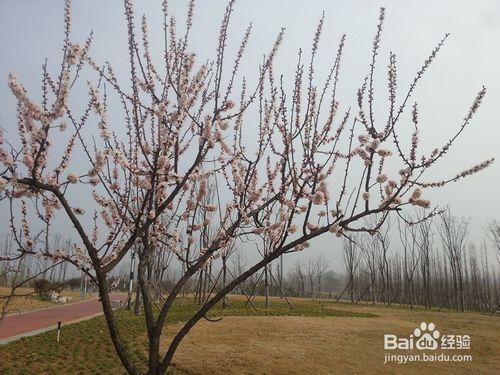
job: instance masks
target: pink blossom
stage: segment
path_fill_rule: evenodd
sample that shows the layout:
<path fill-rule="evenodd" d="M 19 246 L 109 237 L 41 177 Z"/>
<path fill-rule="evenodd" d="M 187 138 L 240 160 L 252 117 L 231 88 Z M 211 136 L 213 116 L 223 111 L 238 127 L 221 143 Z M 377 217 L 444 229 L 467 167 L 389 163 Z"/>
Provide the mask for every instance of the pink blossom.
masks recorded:
<path fill-rule="evenodd" d="M 380 140 L 377 138 L 375 139 L 373 139 L 372 142 L 371 142 L 369 147 L 374 150 L 378 148 L 380 144 Z"/>
<path fill-rule="evenodd" d="M 430 201 L 425 199 L 418 199 L 414 201 L 414 204 L 421 207 L 425 208 L 429 208 L 430 206 Z"/>
<path fill-rule="evenodd" d="M 338 232 L 340 228 L 339 227 L 337 224 L 334 224 L 329 227 L 329 231 L 330 233 L 334 233 L 334 234 Z"/>
<path fill-rule="evenodd" d="M 0 150 L 0 162 L 6 166 L 7 167 L 12 167 L 14 162 L 12 156 L 4 150 L 1 147 Z"/>
<path fill-rule="evenodd" d="M 319 191 L 318 191 L 312 196 L 311 201 L 316 205 L 320 205 L 324 204 L 325 201 L 323 192 Z"/>
<path fill-rule="evenodd" d="M 318 229 L 319 228 L 318 225 L 312 223 L 308 223 L 307 226 L 307 227 L 310 231 L 314 231 Z"/>
<path fill-rule="evenodd" d="M 232 109 L 234 106 L 234 102 L 230 100 L 225 102 L 223 107 L 225 110 Z"/>
<path fill-rule="evenodd" d="M 416 188 L 412 194 L 411 199 L 415 200 L 420 198 L 422 194 L 422 190 L 420 188 Z"/>
<path fill-rule="evenodd" d="M 328 189 L 327 184 L 324 180 L 322 180 L 319 185 L 318 190 L 319 191 L 323 194 L 323 197 L 326 203 L 327 201 L 328 203 L 330 196 Z"/>
<path fill-rule="evenodd" d="M 364 143 L 368 141 L 368 136 L 366 135 L 362 135 L 358 136 L 358 138 L 359 142 L 363 144 Z"/>
<path fill-rule="evenodd" d="M 387 157 L 392 155 L 392 152 L 388 150 L 381 149 L 380 148 L 377 152 L 379 156 L 383 157 Z"/>
<path fill-rule="evenodd" d="M 76 173 L 72 172 L 68 174 L 66 180 L 72 184 L 78 183 L 79 177 Z"/>
<path fill-rule="evenodd" d="M 92 186 L 95 186 L 99 184 L 100 182 L 100 180 L 98 176 L 93 176 L 91 177 L 90 177 L 89 181 Z"/>
<path fill-rule="evenodd" d="M 218 121 L 218 125 L 221 130 L 227 130 L 229 125 L 228 121 Z"/>
<path fill-rule="evenodd" d="M 304 250 L 306 246 L 304 245 L 306 244 L 299 244 L 295 246 L 295 251 L 300 251 Z"/>
<path fill-rule="evenodd" d="M 355 153 L 359 155 L 361 158 L 365 160 L 369 159 L 369 156 L 367 152 L 362 148 L 357 148 L 356 150 L 355 148 Z"/>
<path fill-rule="evenodd" d="M 31 155 L 27 155 L 26 153 L 23 158 L 23 163 L 26 167 L 32 169 L 34 165 L 34 161 Z"/>

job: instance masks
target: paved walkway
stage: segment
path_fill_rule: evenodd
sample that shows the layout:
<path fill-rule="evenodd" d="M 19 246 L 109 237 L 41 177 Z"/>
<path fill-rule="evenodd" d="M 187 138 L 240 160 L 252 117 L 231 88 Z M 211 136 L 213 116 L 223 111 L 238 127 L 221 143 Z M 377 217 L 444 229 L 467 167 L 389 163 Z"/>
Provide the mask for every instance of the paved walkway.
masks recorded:
<path fill-rule="evenodd" d="M 63 324 L 87 319 L 102 314 L 101 304 L 96 297 L 89 300 L 69 304 L 57 307 L 7 316 L 0 320 L 0 344 L 4 344 L 8 342 L 13 341 L 25 336 L 31 336 L 56 328 L 59 321 Z M 125 301 L 126 296 L 117 294 L 119 295 L 111 295 L 111 300 L 116 302 Z"/>

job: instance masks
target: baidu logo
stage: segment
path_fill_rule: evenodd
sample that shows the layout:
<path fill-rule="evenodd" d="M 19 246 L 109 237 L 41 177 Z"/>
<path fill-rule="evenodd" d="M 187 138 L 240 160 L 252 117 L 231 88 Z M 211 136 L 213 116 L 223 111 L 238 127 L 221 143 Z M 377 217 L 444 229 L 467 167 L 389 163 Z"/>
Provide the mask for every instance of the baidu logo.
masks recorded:
<path fill-rule="evenodd" d="M 436 350 L 438 347 L 438 340 L 440 336 L 440 332 L 435 329 L 434 323 L 430 323 L 422 322 L 419 328 L 414 329 L 414 336 L 417 340 L 415 345 L 416 349 L 423 350 L 427 349 L 430 350 Z"/>
<path fill-rule="evenodd" d="M 436 328 L 434 323 L 421 322 L 419 326 L 414 329 L 413 334 L 410 334 L 409 337 L 399 337 L 393 334 L 384 334 L 384 349 L 389 350 L 413 350 L 411 349 L 424 350 L 451 349 L 470 349 L 470 335 L 442 335 Z"/>
<path fill-rule="evenodd" d="M 435 329 L 435 324 L 431 322 L 432 323 L 421 322 L 420 324 L 408 338 L 402 338 L 392 334 L 384 334 L 384 349 L 388 350 L 401 349 L 412 350 L 410 349 L 427 350 L 436 350 L 439 345 L 440 332 Z"/>

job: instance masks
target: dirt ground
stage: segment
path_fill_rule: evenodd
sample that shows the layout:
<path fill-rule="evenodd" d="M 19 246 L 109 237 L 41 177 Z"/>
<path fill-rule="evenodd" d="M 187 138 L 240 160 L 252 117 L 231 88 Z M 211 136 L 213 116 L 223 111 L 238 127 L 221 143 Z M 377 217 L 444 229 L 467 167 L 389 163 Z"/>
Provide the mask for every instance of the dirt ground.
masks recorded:
<path fill-rule="evenodd" d="M 500 374 L 500 317 L 473 313 L 415 311 L 399 308 L 373 307 L 368 305 L 352 305 L 340 303 L 330 307 L 336 310 L 345 310 L 374 313 L 379 316 L 374 318 L 344 317 L 299 317 L 295 316 L 279 317 L 227 317 L 216 323 L 205 321 L 199 323 L 184 340 L 175 356 L 176 373 L 201 374 L 404 374 L 411 373 L 466 374 Z M 384 334 L 389 333 L 407 338 L 422 321 L 433 322 L 441 334 L 471 335 L 471 350 L 447 350 L 445 354 L 472 354 L 472 362 L 427 362 L 399 364 L 395 363 L 384 364 Z M 166 329 L 170 334 L 163 342 L 164 348 L 172 338 L 171 334 L 179 329 L 181 324 L 175 324 Z M 396 354 L 420 352 L 399 350 Z"/>

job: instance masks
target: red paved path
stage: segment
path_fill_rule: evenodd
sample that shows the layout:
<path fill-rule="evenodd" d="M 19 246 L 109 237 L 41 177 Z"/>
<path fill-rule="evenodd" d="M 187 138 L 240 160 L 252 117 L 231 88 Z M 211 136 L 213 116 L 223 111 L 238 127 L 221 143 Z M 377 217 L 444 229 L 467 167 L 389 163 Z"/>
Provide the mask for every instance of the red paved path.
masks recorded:
<path fill-rule="evenodd" d="M 11 315 L 5 317 L 0 322 L 0 340 L 19 335 L 28 334 L 33 331 L 50 327 L 56 325 L 60 320 L 63 324 L 101 313 L 102 312 L 101 305 L 97 298 L 93 299 L 81 302 L 73 303 L 68 305 L 37 311 Z M 120 295 L 110 295 L 112 301 L 125 301 L 126 296 Z"/>

